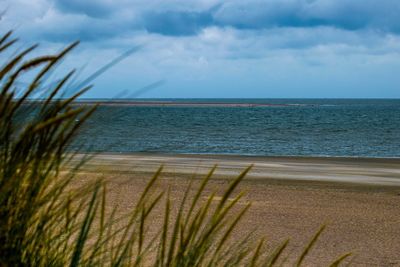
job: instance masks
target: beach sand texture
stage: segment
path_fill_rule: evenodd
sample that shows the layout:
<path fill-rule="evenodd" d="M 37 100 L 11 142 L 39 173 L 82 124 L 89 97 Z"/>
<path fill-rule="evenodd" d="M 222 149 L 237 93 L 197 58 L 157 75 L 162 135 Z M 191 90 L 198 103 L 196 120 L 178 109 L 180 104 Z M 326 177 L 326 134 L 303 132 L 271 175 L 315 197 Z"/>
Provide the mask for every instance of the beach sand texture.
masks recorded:
<path fill-rule="evenodd" d="M 260 237 L 265 236 L 271 246 L 276 245 L 291 237 L 287 264 L 283 265 L 291 266 L 302 249 L 319 227 L 326 222 L 327 227 L 316 246 L 306 259 L 305 266 L 326 266 L 331 261 L 346 252 L 353 252 L 352 266 L 400 266 L 400 160 L 396 159 L 311 158 L 295 158 L 198 155 L 114 154 L 98 154 L 79 173 L 78 180 L 83 182 L 96 177 L 105 177 L 108 181 L 108 205 L 113 206 L 117 204 L 124 210 L 128 210 L 134 204 L 136 197 L 144 188 L 147 182 L 160 165 L 164 163 L 164 172 L 157 186 L 160 191 L 170 188 L 172 198 L 177 201 L 181 199 L 190 177 L 201 178 L 213 165 L 218 164 L 216 174 L 208 186 L 206 193 L 216 190 L 219 192 L 237 174 L 250 164 L 254 165 L 248 176 L 238 188 L 247 193 L 245 198 L 239 203 L 239 207 L 251 202 L 252 206 L 233 236 L 239 237 L 252 229 L 256 229 L 256 235 Z"/>

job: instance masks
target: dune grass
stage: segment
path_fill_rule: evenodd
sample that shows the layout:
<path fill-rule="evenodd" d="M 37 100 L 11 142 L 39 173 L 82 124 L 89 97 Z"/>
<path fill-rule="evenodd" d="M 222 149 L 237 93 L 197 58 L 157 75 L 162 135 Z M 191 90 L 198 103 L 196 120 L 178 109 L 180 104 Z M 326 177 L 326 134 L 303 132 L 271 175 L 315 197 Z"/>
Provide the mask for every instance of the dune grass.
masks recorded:
<path fill-rule="evenodd" d="M 46 86 L 46 82 L 56 67 L 78 43 L 73 43 L 58 54 L 30 57 L 36 46 L 17 51 L 3 60 L 0 73 L 0 266 L 281 266 L 284 262 L 283 256 L 289 241 L 283 243 L 271 252 L 267 250 L 264 240 L 254 242 L 251 234 L 235 241 L 229 241 L 232 232 L 250 207 L 250 203 L 238 211 L 236 205 L 243 195 L 234 191 L 251 167 L 245 170 L 228 185 L 220 199 L 215 194 L 207 195 L 204 202 L 204 190 L 216 167 L 202 180 L 200 187 L 195 190 L 189 185 L 181 202 L 173 204 L 168 192 L 158 192 L 153 188 L 162 171 L 162 166 L 149 181 L 145 190 L 141 193 L 135 206 L 127 215 L 121 215 L 117 208 L 110 211 L 106 210 L 106 185 L 104 181 L 98 180 L 78 189 L 71 186 L 77 170 L 90 158 L 85 157 L 71 169 L 71 161 L 79 151 L 70 151 L 68 147 L 87 118 L 94 112 L 96 107 L 73 105 L 78 97 L 90 88 L 78 88 L 73 95 L 65 95 L 65 87 L 73 75 L 73 70 L 50 86 Z M 10 32 L 0 38 L 0 55 L 12 48 L 17 41 Z M 322 227 L 305 247 L 303 253 L 298 256 L 297 266 L 302 265 L 309 251 L 315 244 L 324 227 Z M 163 205 L 163 221 L 160 226 L 154 225 L 152 218 L 155 208 Z M 331 266 L 337 266 L 347 258 L 348 253 L 333 262 Z M 155 234 L 149 231 L 150 227 L 158 229 Z M 39 97 L 41 101 L 31 100 Z"/>

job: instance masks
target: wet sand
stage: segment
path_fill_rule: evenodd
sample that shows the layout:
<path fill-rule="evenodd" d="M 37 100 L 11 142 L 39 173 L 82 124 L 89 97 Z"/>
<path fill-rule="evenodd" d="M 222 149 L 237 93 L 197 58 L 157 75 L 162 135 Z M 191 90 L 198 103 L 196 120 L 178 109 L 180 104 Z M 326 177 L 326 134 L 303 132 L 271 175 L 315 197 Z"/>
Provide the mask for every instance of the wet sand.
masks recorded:
<path fill-rule="evenodd" d="M 161 191 L 170 188 L 173 199 L 180 200 L 190 177 L 201 178 L 213 165 L 218 164 L 216 174 L 207 189 L 207 193 L 216 190 L 220 192 L 234 176 L 251 164 L 255 164 L 247 177 L 238 188 L 247 193 L 239 207 L 251 201 L 252 207 L 234 234 L 237 238 L 252 229 L 257 228 L 257 236 L 266 236 L 272 247 L 291 237 L 287 262 L 284 266 L 291 266 L 300 251 L 320 225 L 326 223 L 327 228 L 315 247 L 307 258 L 304 266 L 325 266 L 332 260 L 346 252 L 353 252 L 352 266 L 400 266 L 400 159 L 312 158 L 257 157 L 235 156 L 133 154 L 128 155 L 112 154 L 100 154 L 90 161 L 82 170 L 79 176 L 82 181 L 95 177 L 105 177 L 108 181 L 110 206 L 117 205 L 127 210 L 134 204 L 135 198 L 144 188 L 148 180 L 160 165 L 164 164 L 164 171 L 157 187 Z"/>
<path fill-rule="evenodd" d="M 99 154 L 85 167 L 90 168 L 96 168 L 100 167 L 106 171 L 131 172 L 154 172 L 161 164 L 164 165 L 164 173 L 179 174 L 191 174 L 195 173 L 206 174 L 213 165 L 219 165 L 215 176 L 233 176 L 238 174 L 248 166 L 253 165 L 252 169 L 247 176 L 247 180 L 282 180 L 298 182 L 304 181 L 315 182 L 327 182 L 363 185 L 396 186 L 400 186 L 400 159 L 337 158 L 287 157 L 268 157 L 246 156 L 208 155 L 172 155 L 139 153 L 141 154 Z"/>

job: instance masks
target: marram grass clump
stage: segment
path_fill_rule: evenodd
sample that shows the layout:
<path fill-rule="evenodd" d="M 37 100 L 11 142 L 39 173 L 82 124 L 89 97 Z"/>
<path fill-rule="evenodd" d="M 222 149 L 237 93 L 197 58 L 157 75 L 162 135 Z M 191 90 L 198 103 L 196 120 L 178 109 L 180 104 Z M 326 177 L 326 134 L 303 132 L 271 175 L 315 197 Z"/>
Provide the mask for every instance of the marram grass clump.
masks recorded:
<path fill-rule="evenodd" d="M 234 194 L 235 190 L 250 168 L 231 181 L 220 199 L 213 194 L 206 196 L 204 190 L 215 168 L 203 179 L 199 188 L 193 191 L 190 184 L 180 203 L 172 203 L 168 192 L 155 192 L 154 184 L 160 175 L 162 168 L 150 179 L 132 211 L 123 217 L 117 208 L 106 212 L 106 191 L 105 182 L 100 180 L 78 188 L 72 186 L 76 172 L 89 157 L 84 157 L 76 164 L 72 161 L 78 152 L 68 149 L 79 129 L 96 108 L 77 105 L 73 102 L 89 88 L 76 88 L 73 95 L 66 95 L 66 87 L 71 81 L 74 71 L 50 84 L 45 84 L 56 67 L 77 44 L 72 44 L 58 54 L 30 57 L 37 45 L 7 54 L 17 41 L 10 32 L 0 38 L 0 54 L 5 55 L 0 70 L 0 266 L 279 266 L 285 263 L 282 255 L 288 244 L 288 240 L 271 252 L 267 252 L 263 239 L 254 243 L 250 234 L 241 240 L 228 241 L 229 237 L 251 205 L 238 211 L 233 209 L 244 194 Z M 296 265 L 300 266 L 322 231 L 322 227 L 299 256 Z M 160 226 L 154 225 L 151 217 L 155 209 L 163 204 L 162 222 Z M 334 261 L 332 266 L 337 266 L 348 256 L 347 254 Z M 155 234 L 149 231 L 149 227 L 159 227 Z"/>

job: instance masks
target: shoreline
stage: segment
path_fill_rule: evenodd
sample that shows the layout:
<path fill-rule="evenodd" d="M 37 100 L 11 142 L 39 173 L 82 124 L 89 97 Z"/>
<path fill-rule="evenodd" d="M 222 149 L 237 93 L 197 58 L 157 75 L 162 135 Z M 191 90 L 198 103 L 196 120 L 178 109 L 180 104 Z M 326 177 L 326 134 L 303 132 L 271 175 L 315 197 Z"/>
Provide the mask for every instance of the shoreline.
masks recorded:
<path fill-rule="evenodd" d="M 331 161 L 334 160 L 343 161 L 352 160 L 368 162 L 391 162 L 400 164 L 400 157 L 374 157 L 352 156 L 325 156 L 317 155 L 313 156 L 291 155 L 274 156 L 262 155 L 240 154 L 230 154 L 202 153 L 179 153 L 157 152 L 85 152 L 80 154 L 94 155 L 98 154 L 99 155 L 122 156 L 154 156 L 177 157 L 210 158 L 219 159 L 217 158 L 226 159 L 230 158 L 235 159 L 239 159 L 272 160 L 292 160 L 296 161 L 301 160 Z"/>
<path fill-rule="evenodd" d="M 392 187 L 400 187 L 400 158 L 360 158 L 338 157 L 279 157 L 201 154 L 176 154 L 154 153 L 89 153 L 93 158 L 83 169 L 87 171 L 100 170 L 104 172 L 131 173 L 154 173 L 160 165 L 164 165 L 164 174 L 180 176 L 190 174 L 204 175 L 215 165 L 219 165 L 214 176 L 218 178 L 231 177 L 237 175 L 247 167 L 253 165 L 246 179 L 260 182 L 313 183 L 349 184 L 365 186 Z"/>

